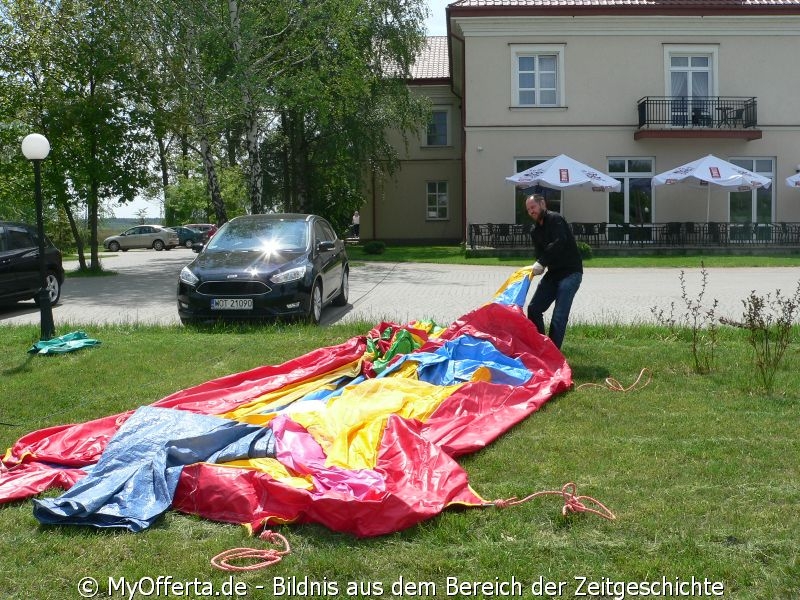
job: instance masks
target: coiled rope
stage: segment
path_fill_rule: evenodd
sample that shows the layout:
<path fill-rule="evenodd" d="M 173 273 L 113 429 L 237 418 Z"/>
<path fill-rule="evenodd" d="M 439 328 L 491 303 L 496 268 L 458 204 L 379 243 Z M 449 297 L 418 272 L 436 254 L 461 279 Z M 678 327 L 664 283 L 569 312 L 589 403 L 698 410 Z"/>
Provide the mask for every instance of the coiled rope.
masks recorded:
<path fill-rule="evenodd" d="M 641 370 L 639 375 L 635 381 L 628 387 L 623 386 L 619 381 L 613 378 L 609 377 L 605 379 L 605 384 L 601 384 L 589 382 L 577 386 L 576 390 L 579 390 L 585 387 L 597 387 L 607 389 L 611 391 L 626 392 L 647 386 L 650 382 L 652 378 L 652 374 L 649 368 L 646 367 Z M 647 372 L 647 379 L 643 384 L 641 380 Z"/>
<path fill-rule="evenodd" d="M 270 566 L 281 561 L 283 557 L 291 552 L 287 539 L 282 535 L 270 530 L 265 530 L 259 535 L 259 539 L 268 541 L 280 547 L 259 549 L 246 547 L 230 549 L 222 552 L 211 559 L 211 565 L 220 570 L 232 572 L 240 572 L 256 570 Z M 235 561 L 243 561 L 246 560 L 258 560 L 259 562 L 243 565 L 234 564 Z"/>
<path fill-rule="evenodd" d="M 494 506 L 500 508 L 505 508 L 527 502 L 537 497 L 547 495 L 561 495 L 564 501 L 562 509 L 562 515 L 566 517 L 571 513 L 578 513 L 587 512 L 598 516 L 608 520 L 616 520 L 616 516 L 604 504 L 592 497 L 583 495 L 580 496 L 576 495 L 577 487 L 574 482 L 569 482 L 563 486 L 560 491 L 549 490 L 536 492 L 521 499 L 514 497 L 507 499 L 500 499 L 489 503 L 485 506 Z M 583 501 L 587 501 L 599 508 L 594 508 L 586 505 Z"/>

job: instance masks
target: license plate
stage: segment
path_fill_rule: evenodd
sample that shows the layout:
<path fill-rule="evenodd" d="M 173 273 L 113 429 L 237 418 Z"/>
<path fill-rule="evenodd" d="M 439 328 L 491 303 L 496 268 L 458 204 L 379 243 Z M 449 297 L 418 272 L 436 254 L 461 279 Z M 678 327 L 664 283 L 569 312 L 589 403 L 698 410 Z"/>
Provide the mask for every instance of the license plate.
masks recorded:
<path fill-rule="evenodd" d="M 253 302 L 252 298 L 240 299 L 215 298 L 211 300 L 211 310 L 253 310 Z"/>

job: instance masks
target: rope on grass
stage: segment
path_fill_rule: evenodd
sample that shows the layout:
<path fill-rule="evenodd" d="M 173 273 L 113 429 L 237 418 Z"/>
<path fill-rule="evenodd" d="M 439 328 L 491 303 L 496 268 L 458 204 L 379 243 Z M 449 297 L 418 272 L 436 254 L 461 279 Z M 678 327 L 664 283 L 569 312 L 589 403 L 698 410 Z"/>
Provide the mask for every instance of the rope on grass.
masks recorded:
<path fill-rule="evenodd" d="M 562 515 L 566 517 L 571 513 L 578 513 L 587 512 L 598 516 L 608 520 L 616 520 L 615 514 L 599 501 L 592 497 L 583 495 L 579 496 L 576 495 L 577 487 L 574 482 L 569 482 L 563 486 L 560 491 L 549 490 L 536 492 L 521 499 L 514 497 L 507 499 L 500 499 L 489 503 L 488 506 L 495 506 L 499 508 L 505 508 L 527 502 L 541 496 L 548 495 L 561 495 L 564 501 L 562 509 Z M 583 501 L 587 501 L 599 508 L 594 508 L 586 505 Z"/>
<path fill-rule="evenodd" d="M 291 551 L 288 541 L 284 536 L 270 530 L 265 530 L 259 535 L 259 539 L 265 540 L 274 544 L 280 548 L 268 548 L 260 549 L 243 547 L 230 549 L 222 552 L 211 559 L 211 565 L 220 570 L 234 572 L 252 571 L 270 566 L 281 561 L 284 555 L 288 555 Z M 235 561 L 243 561 L 258 560 L 259 562 L 243 565 L 234 564 Z"/>
<path fill-rule="evenodd" d="M 639 375 L 635 381 L 628 387 L 623 386 L 619 381 L 613 378 L 609 377 L 605 379 L 605 384 L 601 384 L 589 382 L 579 385 L 576 390 L 586 387 L 597 387 L 607 389 L 611 391 L 626 392 L 632 391 L 638 388 L 642 388 L 648 385 L 652 378 L 652 374 L 649 368 L 646 367 L 641 370 Z M 647 374 L 647 380 L 642 383 L 642 379 L 646 372 Z"/>

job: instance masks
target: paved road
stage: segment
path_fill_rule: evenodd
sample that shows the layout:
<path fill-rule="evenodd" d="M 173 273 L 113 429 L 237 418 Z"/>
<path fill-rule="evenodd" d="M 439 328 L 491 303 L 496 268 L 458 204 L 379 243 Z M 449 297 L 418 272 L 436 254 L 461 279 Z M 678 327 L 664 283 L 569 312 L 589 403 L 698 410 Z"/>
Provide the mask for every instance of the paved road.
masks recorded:
<path fill-rule="evenodd" d="M 351 267 L 350 304 L 342 308 L 328 307 L 323 314 L 323 324 L 362 319 L 372 322 L 385 320 L 403 323 L 416 319 L 431 319 L 444 325 L 488 301 L 516 267 L 499 266 L 414 264 L 402 263 L 361 263 Z M 119 275 L 90 278 L 69 278 L 64 286 L 61 302 L 52 309 L 57 329 L 64 332 L 64 325 L 81 326 L 102 323 L 179 324 L 175 297 L 178 274 L 195 256 L 190 250 L 181 248 L 170 251 L 135 250 L 124 253 L 102 255 L 103 268 L 116 271 Z M 587 269 L 572 310 L 573 321 L 593 323 L 636 323 L 653 321 L 652 307 L 669 310 L 670 302 L 675 302 L 679 316 L 686 313 L 681 300 L 680 269 Z M 705 300 L 707 307 L 715 298 L 720 302 L 716 314 L 737 318 L 741 317 L 743 300 L 753 290 L 762 295 L 780 290 L 785 296 L 795 290 L 800 279 L 800 268 L 769 268 L 709 269 Z M 0 324 L 39 323 L 39 312 L 32 301 L 0 309 Z M 702 288 L 700 269 L 686 269 L 685 274 L 688 297 L 695 301 Z M 65 263 L 66 270 L 76 269 L 77 263 Z"/>

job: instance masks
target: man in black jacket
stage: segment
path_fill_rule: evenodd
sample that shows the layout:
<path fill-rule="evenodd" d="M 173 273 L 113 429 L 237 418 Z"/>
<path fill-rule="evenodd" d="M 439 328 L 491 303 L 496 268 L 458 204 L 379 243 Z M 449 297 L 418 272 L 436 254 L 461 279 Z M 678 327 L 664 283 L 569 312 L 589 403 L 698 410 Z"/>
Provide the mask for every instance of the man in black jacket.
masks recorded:
<path fill-rule="evenodd" d="M 573 299 L 582 281 L 583 268 L 581 255 L 568 223 L 559 213 L 547 210 L 545 198 L 535 193 L 526 199 L 526 210 L 534 221 L 532 236 L 537 260 L 533 267 L 533 273 L 538 276 L 547 271 L 541 279 L 527 308 L 528 317 L 535 325 L 540 333 L 545 334 L 543 313 L 555 302 L 549 326 L 549 337 L 557 347 L 561 348 L 565 334 Z"/>

